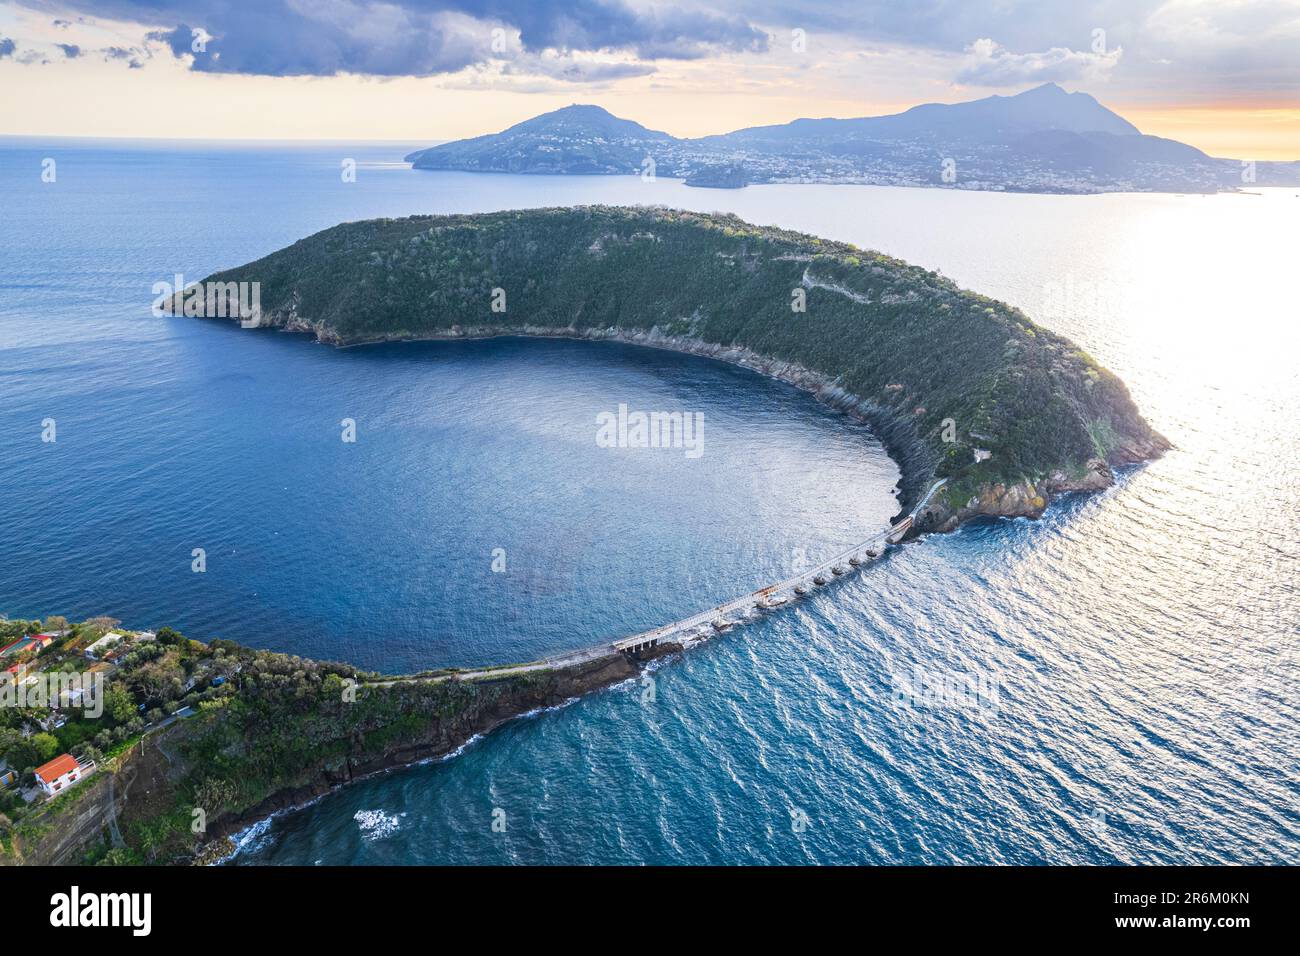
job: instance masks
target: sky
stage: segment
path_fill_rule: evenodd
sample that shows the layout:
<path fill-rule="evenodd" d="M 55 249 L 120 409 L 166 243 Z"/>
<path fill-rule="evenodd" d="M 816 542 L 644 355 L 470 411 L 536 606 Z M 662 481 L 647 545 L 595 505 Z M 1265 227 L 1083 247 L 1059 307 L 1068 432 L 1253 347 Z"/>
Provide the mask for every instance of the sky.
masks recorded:
<path fill-rule="evenodd" d="M 1047 81 L 1090 93 L 1148 133 L 1180 139 L 1215 155 L 1252 159 L 1300 159 L 1300 0 L 711 0 L 248 0 L 0 0 L 0 134 L 180 138 L 386 140 L 419 144 L 479 135 L 575 102 L 595 103 L 622 117 L 680 136 L 696 136 L 811 116 L 851 117 L 896 112 L 922 102 L 952 102 L 1021 91 Z"/>

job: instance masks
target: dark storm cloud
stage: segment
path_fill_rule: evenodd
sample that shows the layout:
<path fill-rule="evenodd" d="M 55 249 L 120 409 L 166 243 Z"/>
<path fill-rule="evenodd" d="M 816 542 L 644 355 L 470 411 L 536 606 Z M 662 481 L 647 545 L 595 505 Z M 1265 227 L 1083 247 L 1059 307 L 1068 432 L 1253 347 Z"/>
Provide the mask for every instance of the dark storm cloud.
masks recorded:
<path fill-rule="evenodd" d="M 648 58 L 693 58 L 715 50 L 766 50 L 767 35 L 740 16 L 667 6 L 640 12 L 617 0 L 456 0 L 455 7 L 478 18 L 503 21 L 518 27 L 524 48 L 534 51 L 547 48 L 567 50 L 631 49 Z M 420 3 L 422 7 L 441 7 L 439 0 Z"/>
<path fill-rule="evenodd" d="M 1184 96 L 1236 92 L 1294 98 L 1300 83 L 1300 4 L 1295 0 L 799 0 L 464 0 L 9 0 L 58 17 L 138 23 L 196 71 L 274 75 L 329 75 L 344 72 L 381 76 L 432 75 L 492 63 L 518 75 L 544 54 L 573 63 L 572 53 L 610 50 L 638 61 L 685 60 L 769 49 L 769 33 L 779 54 L 796 27 L 809 34 L 809 53 L 822 49 L 935 53 L 950 62 L 949 79 L 966 85 L 1013 86 L 1043 78 L 1083 82 L 1106 79 L 1140 93 L 1155 87 Z M 576 83 L 596 69 L 565 66 Z M 496 26 L 507 31 L 508 49 L 490 34 Z M 899 82 L 910 82 L 910 66 L 900 59 Z M 212 39 L 194 49 L 194 28 Z"/>
<path fill-rule="evenodd" d="M 255 4 L 236 4 L 219 0 L 23 0 L 27 5 L 84 11 L 103 19 L 136 22 L 159 27 L 148 38 L 166 43 L 176 56 L 193 56 L 192 68 L 199 71 L 267 75 L 329 75 L 345 72 L 382 76 L 423 75 L 451 72 L 495 58 L 509 59 L 521 51 L 492 50 L 492 27 L 518 32 L 524 55 L 544 51 L 622 51 L 646 59 L 691 59 L 722 52 L 766 50 L 768 35 L 740 16 L 672 5 L 636 9 L 624 0 L 324 0 L 310 4 L 273 0 Z M 210 39 L 195 49 L 193 29 L 201 29 Z"/>
<path fill-rule="evenodd" d="M 146 35 L 147 40 L 165 43 L 175 55 L 179 56 L 192 52 L 192 47 L 195 37 L 193 29 L 185 24 L 180 24 L 175 29 L 151 32 Z"/>

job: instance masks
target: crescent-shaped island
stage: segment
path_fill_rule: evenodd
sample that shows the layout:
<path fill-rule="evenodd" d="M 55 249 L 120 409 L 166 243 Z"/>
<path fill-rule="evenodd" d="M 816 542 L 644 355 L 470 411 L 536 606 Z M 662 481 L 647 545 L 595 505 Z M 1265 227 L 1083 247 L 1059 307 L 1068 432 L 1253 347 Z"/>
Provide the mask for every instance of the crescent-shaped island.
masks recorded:
<path fill-rule="evenodd" d="M 228 283 L 259 283 L 262 326 L 306 332 L 331 345 L 516 335 L 611 340 L 693 353 L 747 366 L 810 391 L 827 403 L 869 422 L 903 472 L 899 504 L 907 512 L 939 478 L 947 482 L 917 518 L 916 531 L 948 531 L 978 516 L 1039 516 L 1055 495 L 1110 486 L 1113 468 L 1159 456 L 1170 444 L 1143 420 L 1122 382 L 1069 340 L 1034 323 L 1018 308 L 959 288 L 940 274 L 844 243 L 745 222 L 734 216 L 648 207 L 585 206 L 341 223 L 249 264 L 214 274 L 177 297 L 172 308 L 179 314 L 210 315 L 209 290 Z"/>
<path fill-rule="evenodd" d="M 332 345 L 499 336 L 555 336 L 624 342 L 703 355 L 749 367 L 802 388 L 872 426 L 902 470 L 899 497 L 908 532 L 947 531 L 980 516 L 1037 516 L 1061 493 L 1108 487 L 1114 468 L 1155 457 L 1170 446 L 1141 417 L 1122 382 L 1072 343 L 1005 304 L 961 289 L 939 274 L 854 246 L 720 216 L 664 209 L 591 206 L 352 222 L 327 229 L 257 261 L 215 274 L 167 299 L 167 312 L 243 319 L 243 325 L 306 332 Z M 693 643 L 674 632 L 659 639 L 615 641 L 539 661 L 474 670 L 450 669 L 393 677 L 219 641 L 203 643 L 162 628 L 154 634 L 117 634 L 162 675 L 220 674 L 187 698 L 187 705 L 112 749 L 92 777 L 18 825 L 0 853 L 0 863 L 214 861 L 230 853 L 232 833 L 361 776 L 447 754 L 511 719 L 635 677 L 647 663 Z M 880 554 L 866 544 L 833 560 L 813 584 L 749 596 L 744 616 L 768 613 Z M 71 650 L 101 638 L 93 620 L 64 631 L 59 639 Z M 248 316 L 226 307 L 253 283 L 261 309 Z M 702 640 L 721 622 L 704 620 Z"/>

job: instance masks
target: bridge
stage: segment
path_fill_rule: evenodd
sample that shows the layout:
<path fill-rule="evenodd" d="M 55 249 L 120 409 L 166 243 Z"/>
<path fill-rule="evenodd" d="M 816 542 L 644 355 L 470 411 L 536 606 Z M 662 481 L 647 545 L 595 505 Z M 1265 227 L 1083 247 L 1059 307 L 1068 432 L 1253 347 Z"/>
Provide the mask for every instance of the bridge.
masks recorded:
<path fill-rule="evenodd" d="M 916 518 L 947 479 L 935 483 L 907 516 L 887 529 L 818 565 L 788 578 L 691 616 L 660 627 L 612 642 L 609 647 L 620 652 L 637 653 L 654 647 L 664 640 L 677 639 L 683 643 L 697 641 L 730 629 L 752 613 L 775 609 L 820 587 L 826 586 L 852 569 L 879 558 L 888 546 L 901 542 Z"/>
<path fill-rule="evenodd" d="M 613 651 L 632 655 L 649 650 L 664 641 L 674 639 L 685 645 L 705 640 L 737 625 L 754 614 L 775 609 L 830 583 L 864 564 L 878 559 L 889 546 L 900 543 L 931 498 L 946 483 L 946 479 L 935 483 L 907 516 L 887 529 L 859 543 L 812 568 L 743 596 L 666 625 L 617 640 L 592 646 L 527 663 L 453 671 L 447 674 L 404 680 L 435 681 L 505 676 L 574 665 L 608 656 Z M 405 679 L 395 678 L 376 682 L 375 686 L 390 686 Z"/>

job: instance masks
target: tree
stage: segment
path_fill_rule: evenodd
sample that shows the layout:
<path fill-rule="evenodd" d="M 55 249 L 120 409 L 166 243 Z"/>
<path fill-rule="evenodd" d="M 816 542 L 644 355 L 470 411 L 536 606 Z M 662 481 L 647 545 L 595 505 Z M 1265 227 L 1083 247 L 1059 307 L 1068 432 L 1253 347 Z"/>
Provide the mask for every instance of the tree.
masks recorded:
<path fill-rule="evenodd" d="M 30 632 L 30 622 L 23 620 L 4 620 L 0 622 L 0 638 L 6 643 L 21 637 Z"/>
<path fill-rule="evenodd" d="M 237 792 L 234 783 L 229 780 L 217 777 L 206 776 L 195 786 L 194 799 L 195 807 L 201 807 L 210 814 L 217 814 L 233 801 Z"/>
<path fill-rule="evenodd" d="M 0 727 L 0 758 L 2 758 L 16 745 L 23 741 L 23 737 L 18 729 L 11 727 Z"/>
<path fill-rule="evenodd" d="M 112 684 L 105 693 L 105 711 L 115 725 L 123 724 L 130 720 L 136 713 L 136 707 L 133 700 L 128 692 L 118 684 Z"/>
<path fill-rule="evenodd" d="M 49 733 L 41 732 L 32 736 L 30 740 L 36 756 L 35 762 L 37 765 L 45 763 L 59 755 L 62 749 L 59 740 Z"/>
<path fill-rule="evenodd" d="M 89 631 L 93 632 L 99 636 L 103 635 L 117 627 L 121 623 L 116 619 L 105 616 L 101 616 L 88 619 L 82 626 Z"/>

